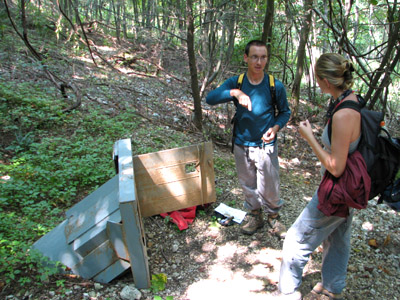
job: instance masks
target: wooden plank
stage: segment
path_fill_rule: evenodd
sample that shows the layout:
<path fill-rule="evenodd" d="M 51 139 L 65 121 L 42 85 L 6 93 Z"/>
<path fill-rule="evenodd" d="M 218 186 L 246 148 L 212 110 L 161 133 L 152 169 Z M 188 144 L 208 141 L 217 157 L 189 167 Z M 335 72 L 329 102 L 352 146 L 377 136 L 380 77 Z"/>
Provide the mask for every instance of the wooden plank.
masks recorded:
<path fill-rule="evenodd" d="M 199 177 L 194 180 L 187 180 L 179 182 L 161 185 L 155 185 L 142 189 L 138 189 L 138 198 L 140 199 L 141 207 L 141 213 L 142 217 L 145 217 L 177 210 L 197 205 L 203 204 L 203 200 L 201 192 L 201 186 L 199 186 Z"/>
<path fill-rule="evenodd" d="M 216 198 L 215 189 L 215 181 L 212 154 L 213 156 L 212 142 L 157 152 L 133 157 L 133 161 L 135 173 L 135 180 L 141 215 L 145 217 L 177 210 L 197 205 L 215 202 Z"/>
<path fill-rule="evenodd" d="M 163 168 L 168 166 L 172 166 L 180 164 L 184 164 L 188 162 L 198 161 L 199 153 L 201 150 L 201 144 L 190 146 L 165 150 L 152 153 L 144 154 L 132 157 L 134 158 L 135 175 L 138 170 L 137 167 L 147 169 Z"/>
<path fill-rule="evenodd" d="M 201 182 L 202 189 L 203 203 L 210 203 L 216 201 L 215 180 L 214 168 L 213 157 L 213 148 L 211 142 L 203 143 L 203 152 L 201 152 L 203 156 L 200 158 Z"/>
<path fill-rule="evenodd" d="M 205 204 L 202 200 L 201 195 L 198 191 L 194 191 L 196 192 L 186 194 L 181 196 L 174 196 L 166 198 L 155 198 L 150 200 L 152 201 L 147 201 L 144 211 L 141 215 L 144 217 L 146 217 L 168 212 L 179 210 L 193 206 Z"/>
<path fill-rule="evenodd" d="M 189 178 L 197 178 L 200 172 L 200 168 L 198 165 L 194 172 L 186 173 L 186 167 L 193 168 L 199 161 L 192 161 L 184 163 L 162 167 L 154 168 L 147 168 L 142 165 L 140 167 L 140 161 L 138 161 L 139 166 L 135 166 L 135 177 L 140 179 L 140 183 L 145 186 L 149 185 L 153 185 L 154 183 L 161 184 L 177 181 Z"/>
<path fill-rule="evenodd" d="M 190 194 L 196 191 L 199 192 L 201 188 L 200 175 L 195 177 L 186 179 L 168 183 L 161 184 L 146 182 L 138 189 L 138 198 L 142 201 L 148 201 L 152 199 L 162 199 L 172 197 L 176 197 L 184 195 L 189 193 Z"/>

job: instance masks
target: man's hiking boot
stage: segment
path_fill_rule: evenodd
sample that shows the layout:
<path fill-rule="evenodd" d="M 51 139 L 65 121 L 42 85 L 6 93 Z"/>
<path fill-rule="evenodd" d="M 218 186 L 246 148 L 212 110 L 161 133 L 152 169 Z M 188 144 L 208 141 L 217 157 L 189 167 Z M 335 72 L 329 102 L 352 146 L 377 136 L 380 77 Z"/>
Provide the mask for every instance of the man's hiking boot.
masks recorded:
<path fill-rule="evenodd" d="M 260 228 L 262 228 L 264 224 L 263 217 L 261 210 L 260 209 L 258 210 L 252 210 L 251 213 L 248 214 L 248 222 L 244 225 L 243 225 L 241 229 L 244 234 L 252 235 L 253 234 Z"/>
<path fill-rule="evenodd" d="M 284 239 L 286 235 L 286 228 L 279 220 L 279 214 L 277 213 L 273 214 L 269 214 L 267 220 L 272 229 L 272 233 L 281 239 Z"/>
<path fill-rule="evenodd" d="M 313 293 L 319 295 L 324 295 L 330 298 L 328 299 L 330 300 L 344 300 L 342 294 L 336 294 L 332 293 L 323 287 L 322 283 L 320 282 L 318 282 L 314 287 L 311 293 Z"/>

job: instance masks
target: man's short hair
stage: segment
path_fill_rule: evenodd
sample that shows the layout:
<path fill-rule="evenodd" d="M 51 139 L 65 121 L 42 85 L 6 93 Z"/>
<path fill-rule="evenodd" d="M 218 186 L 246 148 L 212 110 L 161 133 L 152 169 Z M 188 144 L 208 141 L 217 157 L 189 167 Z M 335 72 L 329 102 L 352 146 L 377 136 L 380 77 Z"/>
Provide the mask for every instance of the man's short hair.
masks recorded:
<path fill-rule="evenodd" d="M 267 48 L 266 43 L 260 40 L 250 40 L 252 41 L 248 42 L 245 48 L 245 54 L 248 55 L 249 55 L 249 51 L 251 46 L 263 46 Z"/>

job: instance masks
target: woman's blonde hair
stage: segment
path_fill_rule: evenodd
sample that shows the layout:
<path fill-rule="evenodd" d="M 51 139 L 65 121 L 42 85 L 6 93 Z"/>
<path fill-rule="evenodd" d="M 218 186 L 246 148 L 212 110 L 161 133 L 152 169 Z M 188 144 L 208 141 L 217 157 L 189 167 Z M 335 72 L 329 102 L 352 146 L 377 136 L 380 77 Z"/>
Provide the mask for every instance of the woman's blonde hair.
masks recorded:
<path fill-rule="evenodd" d="M 352 73 L 354 70 L 353 64 L 351 62 L 340 55 L 335 53 L 327 53 L 320 56 L 316 63 L 315 69 L 317 77 L 321 79 L 327 79 L 329 83 L 340 89 L 345 90 L 349 89 L 353 86 L 354 81 Z"/>

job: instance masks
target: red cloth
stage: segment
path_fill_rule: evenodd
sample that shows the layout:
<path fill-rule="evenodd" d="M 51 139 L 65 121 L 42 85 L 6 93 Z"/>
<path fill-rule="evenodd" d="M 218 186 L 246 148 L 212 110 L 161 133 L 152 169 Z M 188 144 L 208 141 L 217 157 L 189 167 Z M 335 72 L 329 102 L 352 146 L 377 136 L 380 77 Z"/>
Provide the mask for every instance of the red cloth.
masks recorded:
<path fill-rule="evenodd" d="M 168 216 L 172 218 L 172 222 L 176 224 L 180 230 L 184 230 L 187 229 L 189 224 L 192 224 L 195 218 L 196 214 L 196 206 L 191 207 L 187 208 L 177 211 L 175 211 L 167 213 L 159 214 L 164 218 Z"/>
<path fill-rule="evenodd" d="M 347 217 L 349 214 L 349 207 L 360 209 L 366 208 L 368 203 L 368 199 L 371 187 L 371 180 L 368 174 L 365 162 L 361 154 L 357 150 L 348 156 L 344 173 L 338 178 L 335 177 L 326 171 L 318 189 L 318 197 L 319 203 L 317 208 L 327 216 L 332 216 Z"/>

